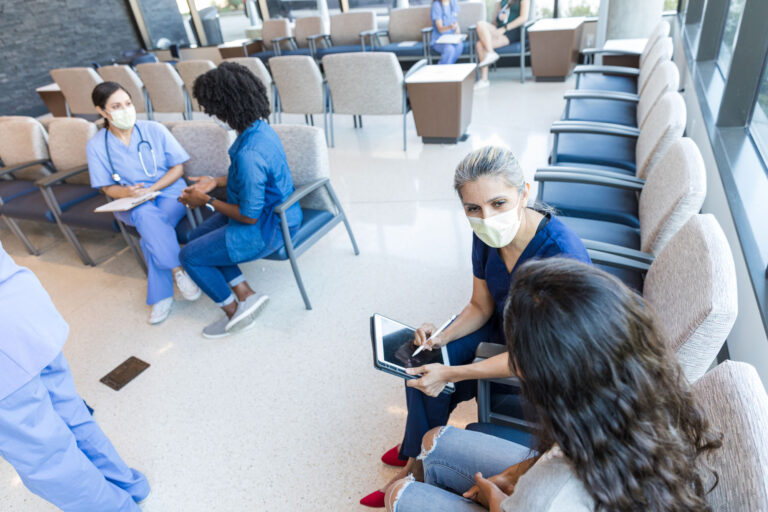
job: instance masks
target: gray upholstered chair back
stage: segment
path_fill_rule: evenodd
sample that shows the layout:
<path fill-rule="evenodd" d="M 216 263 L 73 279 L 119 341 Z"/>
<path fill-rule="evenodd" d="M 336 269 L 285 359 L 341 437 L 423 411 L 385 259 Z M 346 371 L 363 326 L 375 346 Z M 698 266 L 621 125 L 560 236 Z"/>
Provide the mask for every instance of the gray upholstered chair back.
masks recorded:
<path fill-rule="evenodd" d="M 54 69 L 50 71 L 51 76 L 60 88 L 65 98 L 71 114 L 87 115 L 97 113 L 91 99 L 91 94 L 95 86 L 104 81 L 92 67 L 75 67 L 73 68 L 64 68 Z"/>
<path fill-rule="evenodd" d="M 651 110 L 637 140 L 636 147 L 636 175 L 640 178 L 645 179 L 670 145 L 682 136 L 686 123 L 686 107 L 682 96 L 676 92 L 666 92 L 658 101 Z"/>
<path fill-rule="evenodd" d="M 649 36 L 649 37 L 639 58 L 639 64 L 642 66 L 647 55 L 659 39 L 669 36 L 671 25 L 666 21 L 662 19 L 656 26 Z"/>
<path fill-rule="evenodd" d="M 137 112 L 147 112 L 144 94 L 144 85 L 136 72 L 129 65 L 111 65 L 109 66 L 103 66 L 98 69 L 98 74 L 102 77 L 104 81 L 111 81 L 119 84 L 128 91 L 134 106 Z"/>
<path fill-rule="evenodd" d="M 705 164 L 697 145 L 689 138 L 680 138 L 672 143 L 648 177 L 639 199 L 639 217 L 641 229 L 641 250 L 656 255 L 660 252 L 669 240 L 690 218 L 701 210 L 707 189 Z"/>
<path fill-rule="evenodd" d="M 49 143 L 48 143 L 50 158 L 57 171 L 65 171 L 87 165 L 86 144 L 98 131 L 94 123 L 79 118 L 58 118 L 49 125 Z M 67 180 L 66 182 L 86 185 L 90 185 L 89 173 L 81 173 Z"/>
<path fill-rule="evenodd" d="M 360 33 L 364 31 L 373 30 L 376 28 L 375 14 L 373 11 L 357 11 L 333 15 L 330 18 L 330 32 L 332 43 L 337 46 L 348 45 L 361 45 Z"/>
<path fill-rule="evenodd" d="M 431 5 L 392 9 L 390 12 L 389 25 L 389 40 L 394 43 L 406 41 L 421 41 L 422 37 L 421 32 L 422 28 L 431 26 L 431 19 L 430 15 Z"/>
<path fill-rule="evenodd" d="M 642 129 L 649 112 L 665 92 L 676 92 L 679 87 L 679 80 L 680 76 L 678 68 L 672 61 L 662 61 L 655 69 L 649 78 L 642 94 L 640 95 L 636 110 L 637 126 Z"/>
<path fill-rule="evenodd" d="M 714 431 L 723 432 L 723 446 L 715 451 L 710 462 L 719 479 L 718 485 L 705 497 L 712 511 L 768 511 L 768 396 L 755 368 L 744 362 L 725 361 L 701 377 L 691 388 Z"/>
<path fill-rule="evenodd" d="M 278 93 L 282 110 L 285 113 L 306 114 L 324 113 L 324 83 L 319 68 L 314 59 L 308 56 L 295 55 L 273 57 L 269 59 L 269 64 Z"/>
<path fill-rule="evenodd" d="M 207 121 L 183 121 L 175 124 L 171 130 L 172 134 L 189 154 L 190 158 L 183 166 L 185 176 L 201 176 L 208 175 L 216 177 L 227 175 L 230 163 L 228 151 L 230 144 L 229 136 L 226 130 L 214 123 Z"/>
<path fill-rule="evenodd" d="M 292 35 L 289 20 L 285 19 L 271 19 L 263 21 L 262 32 L 262 38 L 264 47 L 268 50 L 273 49 L 272 40 L 278 38 Z"/>
<path fill-rule="evenodd" d="M 301 48 L 307 48 L 309 45 L 307 38 L 316 35 L 326 33 L 322 18 L 318 16 L 313 16 L 311 17 L 305 17 L 296 19 L 293 33 L 298 46 Z"/>
<path fill-rule="evenodd" d="M 0 123 L 0 158 L 5 166 L 15 166 L 27 162 L 49 158 L 48 143 L 48 134 L 40 123 L 31 118 L 14 118 Z M 48 170 L 42 167 L 36 166 L 14 172 L 16 178 L 34 180 L 50 174 Z"/>
<path fill-rule="evenodd" d="M 648 79 L 658 65 L 662 62 L 671 60 L 673 52 L 673 43 L 671 37 L 665 37 L 659 39 L 649 53 L 643 64 L 639 69 L 637 88 L 638 94 L 642 94 Z"/>
<path fill-rule="evenodd" d="M 334 113 L 358 115 L 390 115 L 403 113 L 403 74 L 397 59 L 393 53 L 354 52 L 349 53 L 325 55 L 322 60 L 332 99 Z"/>
<path fill-rule="evenodd" d="M 163 62 L 143 63 L 136 66 L 137 71 L 147 90 L 154 112 L 163 113 L 186 113 L 186 101 L 183 88 L 185 83 L 171 64 Z"/>
<path fill-rule="evenodd" d="M 299 125 L 275 125 L 274 128 L 282 142 L 294 183 L 296 188 L 319 179 L 330 177 L 328 152 L 323 131 L 319 128 Z M 325 188 L 320 188 L 300 200 L 301 207 L 306 208 L 336 212 L 333 204 Z"/>
<path fill-rule="evenodd" d="M 219 48 L 215 46 L 208 46 L 206 47 L 184 48 L 179 49 L 180 56 L 182 61 L 193 60 L 211 60 L 216 66 L 223 61 Z"/>
<path fill-rule="evenodd" d="M 190 99 L 193 111 L 200 111 L 199 104 L 193 95 L 193 89 L 195 80 L 200 76 L 210 70 L 217 67 L 211 60 L 188 60 L 178 62 L 176 67 L 178 72 L 181 77 Z"/>
<path fill-rule="evenodd" d="M 472 0 L 471 1 L 459 2 L 459 13 L 457 17 L 460 29 L 463 33 L 467 32 L 468 27 L 475 25 L 480 21 L 485 21 L 486 17 L 486 6 L 485 2 Z"/>
<path fill-rule="evenodd" d="M 261 59 L 253 57 L 237 57 L 233 58 L 228 58 L 224 61 L 233 62 L 242 65 L 249 69 L 255 76 L 261 80 L 267 90 L 270 105 L 274 105 L 273 98 L 273 91 L 272 89 L 273 81 L 272 77 Z"/>
<path fill-rule="evenodd" d="M 652 263 L 644 281 L 643 295 L 658 316 L 665 331 L 671 348 L 676 353 L 687 379 L 692 383 L 706 372 L 720 350 L 735 321 L 737 313 L 737 287 L 734 261 L 728 242 L 720 226 L 711 214 L 693 215 L 684 226 L 673 236 Z"/>

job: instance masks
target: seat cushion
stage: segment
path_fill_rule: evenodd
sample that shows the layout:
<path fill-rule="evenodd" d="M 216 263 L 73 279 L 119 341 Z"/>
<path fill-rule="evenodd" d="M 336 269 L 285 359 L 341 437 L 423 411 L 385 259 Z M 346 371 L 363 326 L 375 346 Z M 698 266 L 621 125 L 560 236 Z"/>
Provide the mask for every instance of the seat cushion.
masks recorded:
<path fill-rule="evenodd" d="M 637 94 L 637 79 L 633 77 L 614 75 L 608 75 L 597 73 L 582 73 L 578 82 L 578 89 L 591 90 L 607 90 Z"/>
<path fill-rule="evenodd" d="M 55 222 L 55 218 L 49 209 L 42 194 L 39 190 L 32 193 L 22 195 L 3 205 L 0 209 L 0 213 L 9 217 L 22 219 Z M 97 195 L 98 191 L 88 186 L 82 185 L 61 184 L 52 187 L 53 192 L 60 207 L 64 210 L 81 201 Z"/>
<path fill-rule="evenodd" d="M 339 46 L 332 46 L 328 48 L 318 48 L 315 54 L 319 57 L 326 55 L 343 53 L 358 52 L 362 51 L 362 45 L 341 45 Z"/>
<path fill-rule="evenodd" d="M 571 99 L 567 115 L 564 119 L 572 120 L 587 121 L 604 122 L 624 125 L 633 127 L 637 127 L 637 113 L 636 103 L 621 101 L 616 101 L 596 99 Z"/>
<path fill-rule="evenodd" d="M 79 202 L 62 211 L 61 219 L 64 224 L 69 226 L 93 229 L 104 231 L 119 232 L 119 228 L 113 214 L 109 213 L 95 213 L 94 209 L 102 205 L 108 203 L 106 197 L 101 194 L 94 196 Z"/>
<path fill-rule="evenodd" d="M 544 203 L 555 208 L 558 214 L 566 216 L 600 220 L 622 224 L 639 229 L 638 210 L 638 200 L 635 192 L 596 185 L 559 182 L 550 182 L 541 185 L 539 200 Z"/>
<path fill-rule="evenodd" d="M 563 216 L 557 217 L 578 235 L 582 240 L 590 240 L 612 244 L 631 249 L 640 250 L 640 231 L 638 228 L 616 223 L 592 219 Z"/>
<path fill-rule="evenodd" d="M 323 210 L 306 209 L 302 208 L 303 218 L 302 224 L 292 239 L 294 247 L 298 247 L 317 231 L 333 219 L 334 215 L 330 212 Z M 266 257 L 266 259 L 275 260 L 285 260 L 289 258 L 285 247 L 282 248 Z"/>
<path fill-rule="evenodd" d="M 311 54 L 309 49 L 307 48 L 297 48 L 299 49 L 291 50 L 281 50 L 280 54 L 281 56 L 294 55 L 301 55 L 310 56 Z"/>
<path fill-rule="evenodd" d="M 467 425 L 466 430 L 479 432 L 496 437 L 501 438 L 514 443 L 531 448 L 536 448 L 536 438 L 531 434 L 522 430 L 519 430 L 514 427 L 489 423 L 474 423 Z"/>
<path fill-rule="evenodd" d="M 503 46 L 495 49 L 496 53 L 502 56 L 514 54 L 519 55 L 521 48 L 521 44 L 519 41 L 509 45 Z"/>
<path fill-rule="evenodd" d="M 23 180 L 11 180 L 9 181 L 0 181 L 0 197 L 4 202 L 8 202 L 16 197 L 33 192 L 38 189 L 35 186 L 33 181 Z"/>
<path fill-rule="evenodd" d="M 410 41 L 405 42 L 393 43 L 375 47 L 373 51 L 380 52 L 393 52 L 399 57 L 411 56 L 416 57 L 424 56 L 424 46 L 422 42 Z"/>
<path fill-rule="evenodd" d="M 268 59 L 275 56 L 275 52 L 272 50 L 266 50 L 264 51 L 259 52 L 252 54 L 250 54 L 249 57 L 253 57 L 258 58 L 262 60 L 267 64 Z"/>
<path fill-rule="evenodd" d="M 556 162 L 561 163 L 590 163 L 620 167 L 631 171 L 635 171 L 635 154 L 636 138 L 591 134 L 579 134 L 565 133 L 559 135 L 556 153 Z"/>

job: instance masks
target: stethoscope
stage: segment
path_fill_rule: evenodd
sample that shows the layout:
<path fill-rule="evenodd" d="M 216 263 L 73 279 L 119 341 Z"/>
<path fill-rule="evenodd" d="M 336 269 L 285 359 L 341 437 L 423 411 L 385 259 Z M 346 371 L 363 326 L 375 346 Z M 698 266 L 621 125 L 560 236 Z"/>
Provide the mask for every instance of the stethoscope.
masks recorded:
<path fill-rule="evenodd" d="M 146 176 L 149 177 L 153 177 L 157 175 L 157 166 L 155 154 L 151 143 L 143 138 L 143 135 L 137 123 L 134 127 L 135 127 L 140 137 L 140 142 L 138 143 L 137 150 L 140 162 Z M 115 182 L 120 183 L 122 179 L 115 169 L 111 158 L 108 141 L 109 130 L 105 130 L 105 142 L 106 154 L 112 173 L 112 178 Z M 142 145 L 146 145 L 149 149 L 152 156 L 154 172 L 151 175 L 148 171 L 144 161 L 141 149 L 142 149 Z"/>

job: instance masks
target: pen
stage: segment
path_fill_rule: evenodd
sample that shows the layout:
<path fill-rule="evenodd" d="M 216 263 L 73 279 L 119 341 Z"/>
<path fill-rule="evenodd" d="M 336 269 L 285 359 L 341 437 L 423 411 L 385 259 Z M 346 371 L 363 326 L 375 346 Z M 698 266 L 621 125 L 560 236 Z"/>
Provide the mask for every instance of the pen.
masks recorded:
<path fill-rule="evenodd" d="M 438 336 L 441 332 L 457 318 L 457 315 L 454 315 L 450 318 L 425 341 L 420 347 L 418 347 L 411 357 L 414 357 L 420 353 L 424 349 L 426 345 L 433 337 Z"/>

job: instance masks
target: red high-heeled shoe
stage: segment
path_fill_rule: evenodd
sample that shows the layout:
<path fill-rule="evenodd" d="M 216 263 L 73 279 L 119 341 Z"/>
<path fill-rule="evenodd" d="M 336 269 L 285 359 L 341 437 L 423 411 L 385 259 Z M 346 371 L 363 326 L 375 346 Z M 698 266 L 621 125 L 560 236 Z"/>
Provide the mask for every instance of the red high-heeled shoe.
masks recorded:
<path fill-rule="evenodd" d="M 384 454 L 382 455 L 381 459 L 385 464 L 398 467 L 403 467 L 407 465 L 407 460 L 403 460 L 399 458 L 399 446 L 395 446 Z"/>
<path fill-rule="evenodd" d="M 370 494 L 360 500 L 360 504 L 368 507 L 375 508 L 385 508 L 385 493 L 378 490 Z"/>

